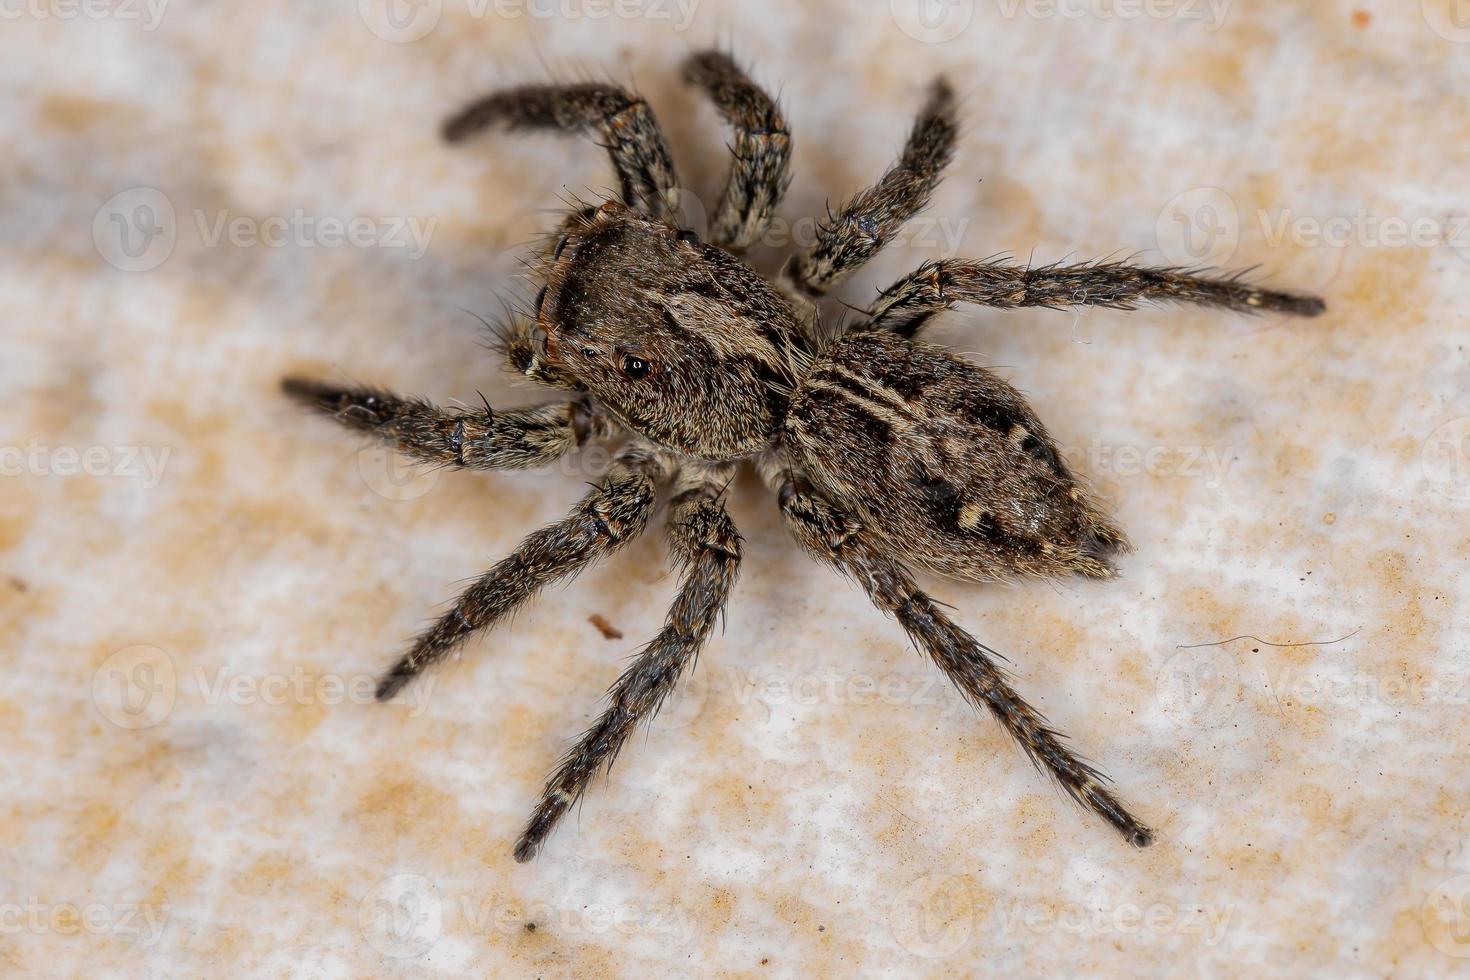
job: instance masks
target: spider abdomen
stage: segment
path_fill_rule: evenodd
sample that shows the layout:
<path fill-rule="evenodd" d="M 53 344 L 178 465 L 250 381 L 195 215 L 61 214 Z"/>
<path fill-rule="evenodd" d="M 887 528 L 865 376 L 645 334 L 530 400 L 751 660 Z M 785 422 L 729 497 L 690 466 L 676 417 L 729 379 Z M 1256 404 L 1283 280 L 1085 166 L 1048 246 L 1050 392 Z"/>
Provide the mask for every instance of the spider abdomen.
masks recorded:
<path fill-rule="evenodd" d="M 1021 575 L 1082 574 L 1099 578 L 1113 575 L 1112 556 L 1127 546 L 1122 534 L 1075 480 L 1052 438 L 1020 393 L 994 374 L 938 347 L 879 332 L 864 332 L 841 338 L 801 382 L 782 425 L 782 441 L 815 483 L 856 509 L 866 525 L 912 562 L 939 573 L 975 580 Z"/>

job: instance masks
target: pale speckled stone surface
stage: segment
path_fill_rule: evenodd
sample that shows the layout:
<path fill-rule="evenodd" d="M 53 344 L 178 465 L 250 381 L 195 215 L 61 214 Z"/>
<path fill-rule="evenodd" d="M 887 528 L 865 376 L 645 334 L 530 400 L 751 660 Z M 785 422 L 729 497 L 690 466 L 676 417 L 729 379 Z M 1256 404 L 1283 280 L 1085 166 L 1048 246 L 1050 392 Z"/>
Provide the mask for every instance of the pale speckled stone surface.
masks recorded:
<path fill-rule="evenodd" d="M 642 4 L 646 18 L 503 16 L 454 0 L 422 40 L 387 43 L 343 3 L 176 3 L 159 21 L 90 18 L 65 5 L 9 6 L 0 36 L 6 163 L 0 174 L 0 447 L 0 629 L 8 674 L 0 706 L 0 973 L 89 976 L 106 965 L 131 975 L 656 975 L 700 966 L 742 976 L 1045 974 L 1435 974 L 1470 970 L 1470 608 L 1465 573 L 1470 507 L 1469 233 L 1470 47 L 1449 0 L 1181 4 L 1175 17 L 1125 18 L 1126 4 L 959 2 L 923 42 L 905 3 Z M 609 183 L 595 149 L 551 136 L 489 139 L 452 151 L 435 142 L 436 120 L 488 86 L 584 71 L 636 78 L 669 129 L 686 182 L 711 198 L 725 167 L 715 115 L 676 80 L 684 51 L 727 38 L 784 97 L 798 142 L 788 216 L 814 215 L 886 166 L 931 73 L 946 70 L 965 93 L 967 135 L 926 223 L 842 291 L 853 302 L 957 239 L 961 254 L 1213 259 L 1328 296 L 1328 316 L 1303 324 L 1196 311 L 953 313 L 935 334 L 1015 379 L 1117 509 L 1137 546 L 1118 582 L 986 587 L 930 583 L 988 643 L 1013 656 L 1018 683 L 1159 828 L 1159 845 L 1138 854 L 1061 800 L 989 723 L 966 708 L 856 591 L 797 554 L 753 480 L 733 495 L 749 558 L 723 633 L 704 654 L 689 692 L 629 749 L 534 864 L 516 866 L 508 851 L 546 770 L 661 614 L 673 585 L 654 534 L 469 649 L 398 706 L 364 704 L 362 685 L 454 588 L 575 500 L 590 470 L 399 479 L 343 432 L 284 405 L 275 384 L 289 370 L 353 377 L 440 399 L 536 399 L 495 370 L 471 316 L 516 291 L 514 247 L 546 226 L 557 195 Z M 206 243 L 217 213 L 256 221 L 302 215 L 434 221 L 428 249 Z M 152 271 L 120 272 L 98 256 L 120 242 L 110 214 L 168 227 L 156 198 L 103 202 L 135 187 L 155 188 L 175 211 L 173 252 Z M 1419 220 L 1424 241 L 1394 242 L 1394 224 Z M 1315 242 L 1311 230 L 1343 218 L 1345 238 Z M 626 635 L 608 641 L 587 620 L 596 612 Z M 534 7 L 588 14 L 600 8 L 571 0 Z"/>

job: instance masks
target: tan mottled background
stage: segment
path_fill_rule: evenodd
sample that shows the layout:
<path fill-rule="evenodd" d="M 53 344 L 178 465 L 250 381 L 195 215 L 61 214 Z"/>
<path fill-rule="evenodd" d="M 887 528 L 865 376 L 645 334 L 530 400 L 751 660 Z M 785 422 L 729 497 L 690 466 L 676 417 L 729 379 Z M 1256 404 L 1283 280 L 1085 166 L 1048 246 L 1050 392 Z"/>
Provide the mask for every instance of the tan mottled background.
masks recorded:
<path fill-rule="evenodd" d="M 1426 975 L 1470 972 L 1470 356 L 1470 9 L 1457 0 L 987 0 L 771 3 L 659 0 L 418 0 L 417 4 L 17 0 L 0 6 L 0 252 L 0 650 L 0 974 L 141 976 L 724 975 Z M 784 100 L 797 140 L 785 228 L 798 243 L 824 205 L 854 192 L 892 160 L 929 76 L 943 69 L 965 94 L 966 135 L 948 181 L 906 238 L 842 290 L 852 303 L 927 258 L 998 254 L 1254 266 L 1268 283 L 1323 292 L 1327 316 L 1294 323 L 1175 308 L 1136 312 L 957 311 L 935 333 L 1021 385 L 1136 541 L 1119 582 L 987 587 L 929 583 L 985 641 L 1012 656 L 1019 685 L 1159 828 L 1156 847 L 1136 853 L 1060 797 L 849 585 L 798 555 L 754 481 L 735 487 L 748 561 L 727 619 L 684 694 L 630 747 L 533 864 L 515 865 L 508 851 L 547 770 L 662 613 L 674 586 L 656 533 L 537 604 L 388 707 L 369 703 L 370 679 L 456 588 L 570 505 L 598 470 L 595 456 L 536 474 L 414 473 L 282 401 L 275 386 L 287 371 L 356 379 L 445 400 L 523 404 L 540 397 L 497 371 L 475 317 L 520 294 L 514 248 L 548 225 L 558 198 L 611 183 L 596 147 L 551 135 L 487 138 L 451 151 L 435 139 L 442 115 L 494 85 L 594 73 L 637 82 L 669 131 L 686 184 L 710 201 L 727 166 L 715 113 L 677 82 L 685 53 L 727 41 Z"/>

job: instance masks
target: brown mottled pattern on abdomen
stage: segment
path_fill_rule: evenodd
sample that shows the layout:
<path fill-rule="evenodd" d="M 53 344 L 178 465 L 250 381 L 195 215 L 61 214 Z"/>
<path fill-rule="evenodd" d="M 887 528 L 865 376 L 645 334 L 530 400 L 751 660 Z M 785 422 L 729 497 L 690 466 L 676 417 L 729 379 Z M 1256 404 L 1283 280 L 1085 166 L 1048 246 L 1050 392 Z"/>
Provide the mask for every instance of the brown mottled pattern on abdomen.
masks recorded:
<path fill-rule="evenodd" d="M 981 581 L 1015 574 L 1040 576 L 1077 573 L 1100 578 L 1113 574 L 1112 556 L 1127 546 L 1123 536 L 1073 478 L 1050 436 L 1018 391 L 995 375 L 938 347 L 879 334 L 859 334 L 839 340 L 798 389 L 783 427 L 783 440 L 817 485 L 861 512 L 864 521 L 906 559 L 935 572 Z"/>

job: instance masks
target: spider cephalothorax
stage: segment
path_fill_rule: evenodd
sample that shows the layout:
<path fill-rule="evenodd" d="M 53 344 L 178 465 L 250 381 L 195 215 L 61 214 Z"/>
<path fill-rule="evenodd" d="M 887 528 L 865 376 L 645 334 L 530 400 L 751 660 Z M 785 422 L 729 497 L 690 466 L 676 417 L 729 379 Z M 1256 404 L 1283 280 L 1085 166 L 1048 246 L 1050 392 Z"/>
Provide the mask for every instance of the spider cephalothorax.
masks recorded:
<path fill-rule="evenodd" d="M 638 722 L 656 711 L 705 642 L 731 591 L 741 556 L 740 537 L 721 503 L 736 466 L 752 464 L 775 493 L 788 527 L 806 551 L 854 578 L 975 704 L 984 706 L 1059 785 L 1142 847 L 1153 835 L 1010 686 L 994 653 L 958 626 L 912 581 L 911 565 L 976 581 L 1019 575 L 1109 577 L 1126 538 L 1072 473 L 1046 429 L 1017 390 L 990 372 L 914 337 L 932 316 L 954 305 L 1132 308 L 1137 302 L 1164 300 L 1311 316 L 1324 310 L 1321 300 L 1179 270 L 1110 263 L 1033 267 L 995 261 L 946 260 L 927 264 L 883 291 L 865 315 L 832 332 L 816 328 L 816 300 L 872 256 L 926 203 L 954 150 L 954 96 L 937 81 L 896 165 L 819 227 L 816 242 L 770 281 L 739 258 L 765 229 L 789 181 L 790 136 L 777 106 L 725 54 L 705 51 L 686 63 L 686 78 L 705 88 L 735 132 L 734 161 L 706 243 L 675 224 L 679 191 L 671 156 L 647 103 L 612 85 L 532 86 L 490 95 L 449 120 L 444 135 L 455 142 L 491 124 L 597 130 L 617 169 L 622 199 L 573 210 L 531 267 L 539 288 L 532 314 L 505 324 L 499 337 L 511 367 L 540 384 L 576 393 L 566 400 L 514 411 L 451 410 L 383 392 L 288 378 L 286 391 L 351 427 L 375 434 L 420 461 L 477 469 L 537 467 L 594 440 L 624 440 L 606 476 L 564 520 L 539 530 L 464 592 L 383 678 L 377 696 L 387 700 L 414 676 L 530 599 L 539 589 L 610 553 L 644 530 L 663 489 L 669 499 L 668 535 L 684 579 L 662 631 L 643 648 L 610 692 L 611 704 L 554 770 L 514 852 L 528 860 L 596 773 L 616 755 Z"/>
<path fill-rule="evenodd" d="M 592 393 L 622 424 L 672 452 L 719 461 L 756 454 L 770 445 L 809 355 L 797 311 L 786 297 L 743 262 L 718 247 L 701 243 L 693 233 L 640 217 L 619 203 L 609 201 L 588 214 L 578 211 L 556 242 L 546 263 L 546 284 L 536 301 L 532 358 L 525 370 L 532 378 L 547 372 Z"/>

